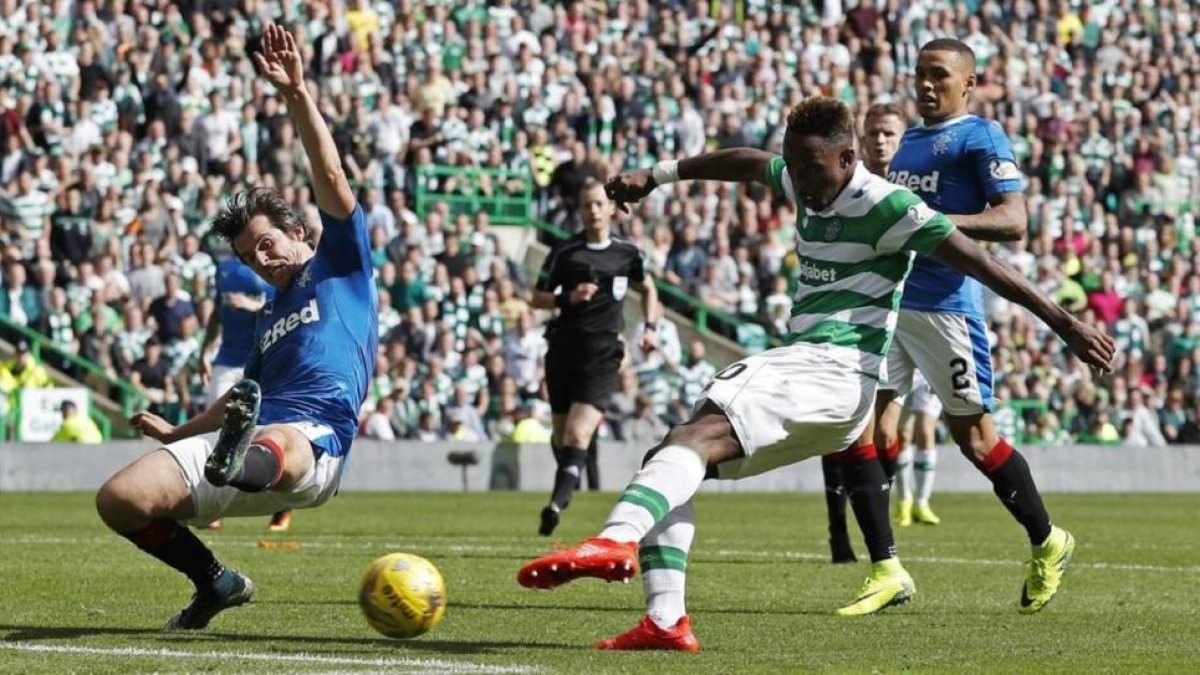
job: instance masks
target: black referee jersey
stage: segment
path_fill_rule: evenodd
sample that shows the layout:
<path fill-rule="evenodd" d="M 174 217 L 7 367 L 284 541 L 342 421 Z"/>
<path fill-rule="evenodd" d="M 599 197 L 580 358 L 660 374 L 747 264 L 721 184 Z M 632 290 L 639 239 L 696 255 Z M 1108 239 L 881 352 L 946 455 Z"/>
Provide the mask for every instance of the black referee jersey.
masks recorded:
<path fill-rule="evenodd" d="M 536 290 L 557 293 L 561 298 L 556 304 L 562 311 L 553 324 L 553 333 L 619 334 L 624 326 L 622 306 L 631 284 L 642 284 L 646 277 L 643 255 L 639 248 L 627 240 L 613 236 L 605 244 L 590 244 L 583 233 L 555 246 L 546 260 L 537 281 Z M 596 284 L 599 288 L 590 301 L 576 305 L 569 304 L 566 298 L 578 285 L 589 282 Z"/>

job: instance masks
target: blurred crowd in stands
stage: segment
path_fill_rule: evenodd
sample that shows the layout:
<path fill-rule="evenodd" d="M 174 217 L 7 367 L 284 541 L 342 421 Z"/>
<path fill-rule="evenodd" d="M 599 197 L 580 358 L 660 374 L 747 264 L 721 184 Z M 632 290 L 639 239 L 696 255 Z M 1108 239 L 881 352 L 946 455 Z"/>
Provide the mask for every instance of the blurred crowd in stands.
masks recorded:
<path fill-rule="evenodd" d="M 213 260 L 229 253 L 207 228 L 227 196 L 249 185 L 275 186 L 315 221 L 301 144 L 269 84 L 255 75 L 250 56 L 262 25 L 276 19 L 293 27 L 367 215 L 377 260 L 384 344 L 362 431 L 378 438 L 543 438 L 549 425 L 541 374 L 541 317 L 526 302 L 530 274 L 504 247 L 486 213 L 454 213 L 443 203 L 415 212 L 418 192 L 519 192 L 532 179 L 535 217 L 575 233 L 575 192 L 587 175 L 648 167 L 659 159 L 740 145 L 778 150 L 786 108 L 813 93 L 839 97 L 859 110 L 885 99 L 902 104 L 916 124 L 911 78 L 919 45 L 935 37 L 963 38 L 977 54 L 976 113 L 1002 122 L 1028 179 L 1029 238 L 993 250 L 1065 305 L 1116 335 L 1122 358 L 1116 373 L 1097 375 L 1073 360 L 1038 320 L 998 299 L 988 299 L 998 396 L 1011 436 L 1051 443 L 1081 440 L 1139 445 L 1200 441 L 1200 249 L 1194 227 L 1200 204 L 1200 21 L 1185 0 L 838 0 L 793 3 L 764 0 L 624 1 L 459 0 L 0 0 L 0 214 L 3 238 L 0 313 L 141 390 L 160 410 L 183 415 L 202 406 L 195 359 L 210 312 Z M 783 334 L 794 288 L 793 208 L 755 187 L 684 183 L 656 192 L 620 222 L 623 234 L 642 246 L 654 273 L 721 312 Z M 682 345 L 672 325 L 656 353 L 631 353 L 605 434 L 648 440 L 685 415 L 712 370 L 701 342 Z M 492 177 L 418 175 L 426 165 L 499 169 Z M 67 362 L 55 364 L 99 388 L 101 381 Z M 16 386 L 5 364 L 0 386 Z"/>

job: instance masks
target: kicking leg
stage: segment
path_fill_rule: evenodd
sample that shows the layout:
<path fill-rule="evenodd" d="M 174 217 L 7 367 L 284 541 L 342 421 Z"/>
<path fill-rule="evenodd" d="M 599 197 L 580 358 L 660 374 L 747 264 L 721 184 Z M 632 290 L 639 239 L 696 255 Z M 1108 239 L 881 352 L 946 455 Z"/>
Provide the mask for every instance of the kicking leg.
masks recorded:
<path fill-rule="evenodd" d="M 706 467 L 742 456 L 742 451 L 723 412 L 714 404 L 706 403 L 691 420 L 671 430 L 662 444 L 651 450 L 643 464 L 610 513 L 600 535 L 571 548 L 548 555 L 525 565 L 518 574 L 519 584 L 532 588 L 553 588 L 577 578 L 589 576 L 615 581 L 626 581 L 637 573 L 636 546 L 655 525 L 674 509 L 690 500 L 705 477 Z"/>

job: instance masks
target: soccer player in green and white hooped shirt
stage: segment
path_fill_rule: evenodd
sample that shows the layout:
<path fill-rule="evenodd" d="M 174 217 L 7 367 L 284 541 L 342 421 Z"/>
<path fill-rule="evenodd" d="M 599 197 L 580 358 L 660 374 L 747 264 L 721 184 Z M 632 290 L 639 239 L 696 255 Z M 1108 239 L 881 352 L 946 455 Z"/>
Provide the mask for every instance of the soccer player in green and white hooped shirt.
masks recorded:
<path fill-rule="evenodd" d="M 692 651 L 699 649 L 684 607 L 684 577 L 694 529 L 692 498 L 705 478 L 740 479 L 853 445 L 871 420 L 874 399 L 914 251 L 922 253 L 980 279 L 1000 295 L 1031 310 L 1050 325 L 1080 358 L 1094 367 L 1109 368 L 1115 351 L 1111 339 L 1076 319 L 1040 293 L 1019 274 L 996 261 L 908 190 L 870 173 L 856 158 L 854 118 L 846 105 L 830 98 L 810 98 L 796 105 L 788 115 L 782 158 L 749 148 L 724 150 L 616 177 L 606 185 L 610 198 L 620 203 L 639 201 L 660 184 L 686 179 L 767 183 L 804 207 L 797 223 L 800 276 L 787 345 L 745 358 L 715 375 L 689 421 L 672 429 L 662 443 L 651 450 L 596 537 L 528 563 L 517 573 L 518 582 L 529 588 L 551 588 L 583 576 L 626 581 L 642 566 L 648 613 L 635 628 L 596 645 L 601 649 L 654 649 Z M 915 592 L 911 578 L 894 557 L 879 561 L 855 603 L 845 609 L 879 608 L 906 601 Z"/>

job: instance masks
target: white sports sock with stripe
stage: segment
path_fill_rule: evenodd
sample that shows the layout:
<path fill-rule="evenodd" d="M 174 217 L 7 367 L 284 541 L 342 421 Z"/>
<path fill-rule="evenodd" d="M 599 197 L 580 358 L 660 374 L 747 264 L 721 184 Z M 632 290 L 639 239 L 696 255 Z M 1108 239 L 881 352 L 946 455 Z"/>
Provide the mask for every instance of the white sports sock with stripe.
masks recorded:
<path fill-rule="evenodd" d="M 937 461 L 937 448 L 916 450 L 913 464 L 915 477 L 917 496 L 917 503 L 927 507 L 932 494 Z"/>
<path fill-rule="evenodd" d="M 657 522 L 665 518 L 671 511 L 689 501 L 699 488 L 706 470 L 705 462 L 697 452 L 685 446 L 671 445 L 661 449 L 638 471 L 611 512 L 599 537 L 621 542 L 640 542 Z"/>
<path fill-rule="evenodd" d="M 656 625 L 665 630 L 673 628 L 686 613 L 685 602 L 685 586 L 687 559 L 695 532 L 693 501 L 689 500 L 684 504 L 675 508 L 640 541 L 639 560 L 646 600 L 647 614 Z"/>

